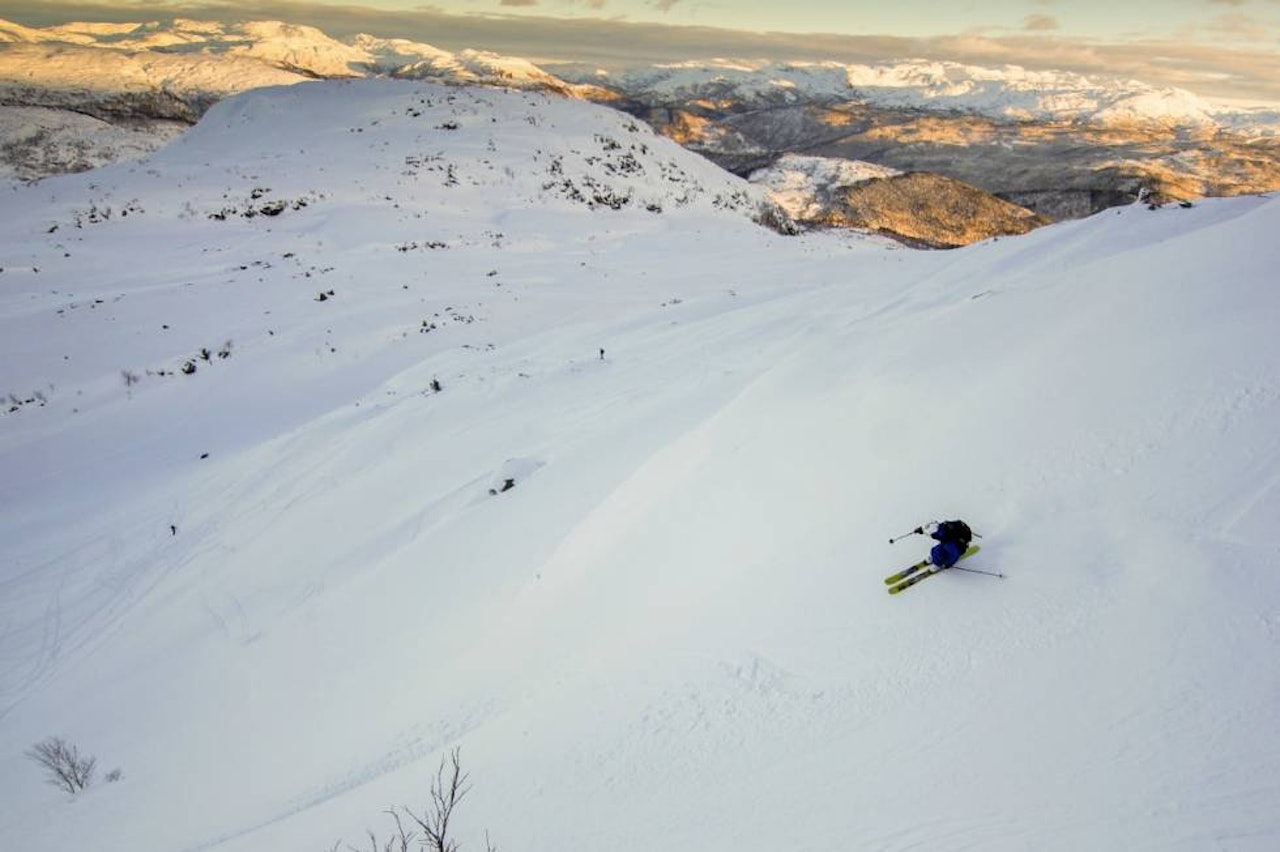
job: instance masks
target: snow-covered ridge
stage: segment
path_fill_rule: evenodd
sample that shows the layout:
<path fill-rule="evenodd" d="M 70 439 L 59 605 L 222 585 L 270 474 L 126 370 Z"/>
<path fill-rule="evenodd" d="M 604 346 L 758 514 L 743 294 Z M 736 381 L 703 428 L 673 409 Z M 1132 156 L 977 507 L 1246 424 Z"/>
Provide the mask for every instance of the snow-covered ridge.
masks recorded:
<path fill-rule="evenodd" d="M 687 101 L 703 97 L 790 102 L 860 100 L 879 106 L 973 113 L 1009 121 L 1068 121 L 1107 124 L 1154 123 L 1177 127 L 1230 129 L 1237 132 L 1272 135 L 1280 131 L 1280 108 L 1246 107 L 1208 101 L 1182 89 L 1152 86 L 1137 80 L 1084 75 L 1063 71 L 1036 71 L 1013 65 L 990 67 L 921 59 L 874 65 L 840 63 L 724 60 L 656 65 L 612 73 L 571 65 L 540 67 L 528 60 L 477 50 L 451 52 L 418 42 L 361 35 L 342 42 L 313 27 L 267 21 L 227 24 L 181 19 L 166 23 L 115 24 L 77 23 L 36 29 L 0 21 L 0 42 L 103 48 L 128 53 L 138 59 L 153 53 L 188 56 L 206 63 L 213 58 L 251 60 L 308 78 L 383 75 L 554 89 L 588 96 L 598 86 L 625 94 Z M 101 77 L 91 59 L 81 58 L 85 76 Z M 0 50 L 0 78 L 14 75 Z"/>
<path fill-rule="evenodd" d="M 459 89 L 421 82 L 360 80 L 341 81 L 248 93 L 216 104 L 196 127 L 148 161 L 153 168 L 194 159 L 234 176 L 254 168 L 280 193 L 298 198 L 317 191 L 317 173 L 322 174 L 328 192 L 373 200 L 400 193 L 422 213 L 448 211 L 464 197 L 496 204 L 493 216 L 512 206 L 566 203 L 573 207 L 645 210 L 654 214 L 685 209 L 733 210 L 752 215 L 765 200 L 763 192 L 654 133 L 648 126 L 618 111 L 535 92 L 509 92 L 480 88 Z M 374 170 L 389 175 L 379 190 L 358 165 L 375 155 Z M 196 203 L 196 197 L 185 189 L 173 195 L 184 206 Z M 279 164 L 282 150 L 297 156 Z M 346 175 L 359 176 L 347 186 Z"/>
<path fill-rule="evenodd" d="M 129 55 L 138 62 L 150 62 L 154 53 L 182 59 L 171 59 L 220 68 L 219 61 L 251 60 L 269 68 L 299 75 L 297 79 L 385 76 L 446 78 L 454 82 L 501 83 L 508 86 L 565 89 L 573 88 L 527 61 L 478 50 L 451 52 L 407 40 L 358 35 L 348 43 L 336 40 L 314 27 L 271 21 L 256 21 L 228 24 L 178 19 L 166 24 L 156 22 L 134 25 L 72 24 L 36 29 L 0 21 L 0 43 L 54 45 L 85 48 L 103 48 Z M 85 77 L 97 77 L 93 57 L 79 53 Z M 244 90 L 238 80 L 223 87 L 224 91 Z M 0 64 L 0 76 L 13 76 L 13 71 Z"/>

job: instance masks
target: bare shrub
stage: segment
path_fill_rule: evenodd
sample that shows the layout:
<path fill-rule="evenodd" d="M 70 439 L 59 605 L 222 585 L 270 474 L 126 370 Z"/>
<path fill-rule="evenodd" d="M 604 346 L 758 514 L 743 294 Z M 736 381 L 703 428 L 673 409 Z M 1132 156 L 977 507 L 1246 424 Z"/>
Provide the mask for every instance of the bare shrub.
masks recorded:
<path fill-rule="evenodd" d="M 456 852 L 458 846 L 449 836 L 448 832 L 450 819 L 455 808 L 470 789 L 467 785 L 468 775 L 462 772 L 460 766 L 460 749 L 456 748 L 450 754 L 449 761 L 451 768 L 447 768 L 443 758 L 430 791 L 430 801 L 421 816 L 405 808 L 407 815 L 423 829 L 426 847 L 434 852 Z"/>
<path fill-rule="evenodd" d="M 469 790 L 469 776 L 461 770 L 460 749 L 455 748 L 447 758 L 443 758 L 429 792 L 429 801 L 420 814 L 407 807 L 386 810 L 395 822 L 394 833 L 383 843 L 371 829 L 367 836 L 367 847 L 346 846 L 349 852 L 362 852 L 366 848 L 371 852 L 408 852 L 412 848 L 426 849 L 432 852 L 458 852 L 459 846 L 450 835 L 450 822 L 455 809 Z M 497 852 L 486 831 L 486 852 Z M 338 843 L 330 851 L 337 852 Z"/>
<path fill-rule="evenodd" d="M 87 755 L 81 756 L 76 746 L 59 737 L 48 737 L 28 750 L 25 755 L 47 771 L 47 782 L 73 795 L 84 789 L 91 783 L 96 765 L 96 758 Z"/>

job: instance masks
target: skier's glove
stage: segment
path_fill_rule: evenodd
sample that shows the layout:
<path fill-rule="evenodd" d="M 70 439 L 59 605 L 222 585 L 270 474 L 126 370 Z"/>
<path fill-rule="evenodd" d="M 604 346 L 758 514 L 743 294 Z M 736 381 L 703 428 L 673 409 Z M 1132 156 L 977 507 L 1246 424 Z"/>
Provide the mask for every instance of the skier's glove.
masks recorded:
<path fill-rule="evenodd" d="M 915 534 L 924 534 L 924 530 L 923 527 L 918 527 L 913 531 L 914 533 Z"/>

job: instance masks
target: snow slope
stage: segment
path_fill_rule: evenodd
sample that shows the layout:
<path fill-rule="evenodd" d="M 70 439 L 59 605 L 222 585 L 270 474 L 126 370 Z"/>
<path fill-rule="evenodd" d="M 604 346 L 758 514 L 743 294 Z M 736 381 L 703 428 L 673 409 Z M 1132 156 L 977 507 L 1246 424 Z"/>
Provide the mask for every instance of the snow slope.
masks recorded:
<path fill-rule="evenodd" d="M 0 387 L 14 395 L 0 428 L 0 848 L 180 850 L 325 849 L 387 831 L 387 806 L 422 802 L 440 757 L 457 745 L 474 785 L 456 817 L 462 847 L 539 850 L 988 849 L 1269 850 L 1280 844 L 1280 734 L 1273 725 L 1280 639 L 1280 359 L 1274 335 L 1277 201 L 1254 196 L 1151 211 L 1137 206 L 939 255 L 833 233 L 785 238 L 754 225 L 755 190 L 611 111 L 536 95 L 385 82 L 317 83 L 252 93 L 218 104 L 194 131 L 144 162 L 7 189 L 0 201 Z M 1008 578 L 948 572 L 892 598 L 880 578 L 923 554 L 926 542 L 885 543 L 925 519 L 964 516 L 985 536 L 973 566 Z M 21 752 L 51 733 L 68 737 L 124 776 L 67 801 Z"/>

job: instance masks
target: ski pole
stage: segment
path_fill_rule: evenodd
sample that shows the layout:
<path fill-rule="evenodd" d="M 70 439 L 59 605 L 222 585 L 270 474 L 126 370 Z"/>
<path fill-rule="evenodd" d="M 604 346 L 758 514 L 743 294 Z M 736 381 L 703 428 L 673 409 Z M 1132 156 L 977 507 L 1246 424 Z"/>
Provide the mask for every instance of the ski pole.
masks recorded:
<path fill-rule="evenodd" d="M 1000 578 L 1005 578 L 1005 574 L 963 567 L 955 564 L 952 568 L 972 573 L 977 573 Z"/>
<path fill-rule="evenodd" d="M 892 544 L 903 539 L 912 536 L 910 535 L 924 534 L 925 531 L 925 527 L 938 523 L 938 521 L 934 520 L 921 525 L 908 533 L 889 539 L 889 543 Z"/>
<path fill-rule="evenodd" d="M 918 527 L 909 533 L 908 533 L 889 539 L 889 543 L 893 544 L 905 538 L 918 534 L 923 534 L 923 527 Z"/>

